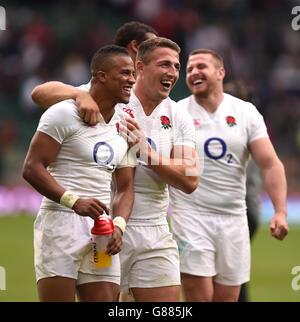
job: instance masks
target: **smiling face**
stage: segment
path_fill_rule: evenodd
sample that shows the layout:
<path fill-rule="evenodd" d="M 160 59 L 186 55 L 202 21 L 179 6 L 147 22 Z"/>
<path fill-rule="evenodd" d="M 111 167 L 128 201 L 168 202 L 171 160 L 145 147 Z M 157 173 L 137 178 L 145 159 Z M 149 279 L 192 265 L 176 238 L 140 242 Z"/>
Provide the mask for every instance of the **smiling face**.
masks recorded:
<path fill-rule="evenodd" d="M 179 60 L 179 56 L 178 52 L 170 48 L 166 47 L 156 47 L 152 52 L 147 55 L 147 62 L 138 61 L 137 66 L 138 74 L 140 79 L 139 80 L 142 84 L 143 88 L 147 95 L 151 100 L 159 102 L 168 97 L 172 88 L 173 88 L 178 79 L 179 75 L 180 65 Z"/>
<path fill-rule="evenodd" d="M 222 85 L 225 74 L 224 68 L 211 54 L 207 53 L 198 53 L 190 56 L 187 63 L 186 72 L 186 82 L 192 94 L 198 97 L 207 97 L 216 90 L 222 90 Z"/>
<path fill-rule="evenodd" d="M 130 95 L 132 87 L 135 82 L 134 74 L 135 76 L 135 71 L 132 59 L 128 56 L 124 55 L 117 55 L 113 57 L 111 62 L 112 66 L 106 73 L 105 89 L 108 95 L 112 96 L 116 103 L 125 103 L 125 104 L 129 102 Z"/>

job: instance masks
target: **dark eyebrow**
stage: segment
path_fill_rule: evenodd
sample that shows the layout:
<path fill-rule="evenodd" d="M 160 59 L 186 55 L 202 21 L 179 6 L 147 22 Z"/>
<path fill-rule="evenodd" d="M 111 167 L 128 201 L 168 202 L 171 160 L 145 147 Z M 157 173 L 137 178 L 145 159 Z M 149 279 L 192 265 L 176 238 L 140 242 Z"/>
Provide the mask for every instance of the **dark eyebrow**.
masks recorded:
<path fill-rule="evenodd" d="M 129 68 L 122 68 L 121 71 L 122 73 L 126 72 L 127 73 L 134 73 L 134 70 Z"/>
<path fill-rule="evenodd" d="M 158 64 L 163 64 L 168 63 L 166 64 L 170 64 L 172 63 L 168 60 L 163 60 L 158 62 L 160 63 Z"/>
<path fill-rule="evenodd" d="M 172 65 L 172 62 L 169 60 L 162 60 L 164 61 L 160 61 L 159 64 L 162 64 L 160 65 L 165 64 Z M 179 63 L 174 63 L 174 66 L 178 69 L 180 70 L 181 66 L 181 64 Z"/>

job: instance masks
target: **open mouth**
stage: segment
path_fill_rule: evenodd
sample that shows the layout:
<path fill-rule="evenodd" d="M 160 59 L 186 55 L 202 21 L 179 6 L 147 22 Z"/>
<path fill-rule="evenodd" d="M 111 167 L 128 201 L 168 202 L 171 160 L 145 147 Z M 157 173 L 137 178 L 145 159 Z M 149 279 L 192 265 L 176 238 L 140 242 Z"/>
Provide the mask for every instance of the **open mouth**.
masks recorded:
<path fill-rule="evenodd" d="M 123 89 L 126 94 L 130 95 L 131 91 L 131 88 L 133 87 L 129 86 L 124 86 Z"/>
<path fill-rule="evenodd" d="M 201 85 L 202 84 L 204 80 L 200 79 L 198 79 L 194 81 L 193 80 L 192 85 L 196 86 L 199 85 Z"/>
<path fill-rule="evenodd" d="M 172 84 L 172 82 L 168 80 L 164 80 L 160 82 L 165 89 L 168 90 L 171 88 Z"/>

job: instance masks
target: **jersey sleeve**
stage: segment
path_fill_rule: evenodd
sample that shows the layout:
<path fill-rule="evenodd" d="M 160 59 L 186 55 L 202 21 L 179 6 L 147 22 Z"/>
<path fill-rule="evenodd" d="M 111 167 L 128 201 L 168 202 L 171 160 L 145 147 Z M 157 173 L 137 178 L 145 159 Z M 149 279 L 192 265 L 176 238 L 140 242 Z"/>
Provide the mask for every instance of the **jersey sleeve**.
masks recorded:
<path fill-rule="evenodd" d="M 194 124 L 192 118 L 188 112 L 186 112 L 182 108 L 181 110 L 179 105 L 176 105 L 180 108 L 178 108 L 177 119 L 177 126 L 174 144 L 175 145 L 189 146 L 190 147 L 195 148 L 195 129 Z"/>
<path fill-rule="evenodd" d="M 40 120 L 37 130 L 46 134 L 54 139 L 61 144 L 65 139 L 74 133 L 75 129 L 75 119 L 78 118 L 76 107 L 71 103 L 67 101 L 63 101 L 54 105 L 50 108 L 45 111 Z"/>
<path fill-rule="evenodd" d="M 128 150 L 121 162 L 115 167 L 118 169 L 128 167 L 136 167 L 138 163 L 137 160 L 135 153 L 131 150 Z"/>
<path fill-rule="evenodd" d="M 263 117 L 258 111 L 256 107 L 252 104 L 250 102 L 249 106 L 249 110 L 248 131 L 248 144 L 257 139 L 262 138 L 266 138 L 270 137 L 268 135 L 266 126 Z"/>

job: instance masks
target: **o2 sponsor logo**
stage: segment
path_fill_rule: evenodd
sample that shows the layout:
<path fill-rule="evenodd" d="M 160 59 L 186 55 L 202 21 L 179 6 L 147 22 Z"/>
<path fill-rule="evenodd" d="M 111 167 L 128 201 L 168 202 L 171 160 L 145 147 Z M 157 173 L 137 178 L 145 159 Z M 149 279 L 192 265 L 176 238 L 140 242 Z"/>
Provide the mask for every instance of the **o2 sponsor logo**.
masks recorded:
<path fill-rule="evenodd" d="M 204 144 L 204 151 L 208 158 L 215 160 L 218 160 L 224 157 L 226 157 L 226 160 L 228 164 L 232 163 L 232 154 L 230 153 L 226 154 L 227 150 L 227 146 L 224 140 L 220 138 L 216 137 L 212 137 L 212 138 L 207 139 Z M 214 144 L 215 150 L 213 154 L 210 150 L 210 145 L 213 144 Z"/>
<path fill-rule="evenodd" d="M 113 148 L 107 143 L 105 142 L 99 142 L 94 145 L 93 155 L 94 161 L 98 164 L 102 166 L 106 166 L 110 164 L 114 157 L 114 152 Z"/>

